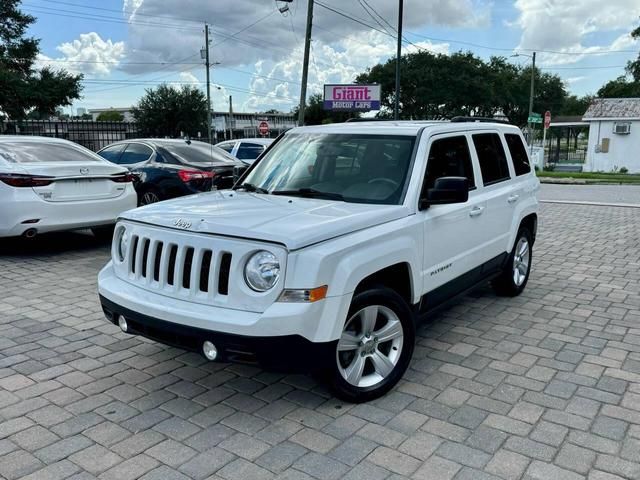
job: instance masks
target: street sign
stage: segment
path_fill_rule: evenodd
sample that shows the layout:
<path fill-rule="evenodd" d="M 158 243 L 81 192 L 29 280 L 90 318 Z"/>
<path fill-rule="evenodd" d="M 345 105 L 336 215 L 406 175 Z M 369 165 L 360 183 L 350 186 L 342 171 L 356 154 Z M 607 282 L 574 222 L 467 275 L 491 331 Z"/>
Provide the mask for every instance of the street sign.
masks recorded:
<path fill-rule="evenodd" d="M 536 116 L 538 117 L 531 115 L 533 116 L 529 116 L 527 121 L 529 122 L 527 123 L 543 123 L 542 117 L 540 116 Z"/>
<path fill-rule="evenodd" d="M 261 121 L 259 124 L 258 129 L 259 133 L 263 136 L 267 136 L 269 133 L 269 125 L 267 121 Z"/>
<path fill-rule="evenodd" d="M 550 127 L 551 119 L 551 113 L 550 111 L 546 111 L 545 113 L 544 120 L 544 128 L 547 129 Z"/>
<path fill-rule="evenodd" d="M 380 109 L 380 85 L 341 84 L 324 85 L 324 101 L 323 106 L 325 110 L 344 111 L 356 111 L 363 112 Z"/>

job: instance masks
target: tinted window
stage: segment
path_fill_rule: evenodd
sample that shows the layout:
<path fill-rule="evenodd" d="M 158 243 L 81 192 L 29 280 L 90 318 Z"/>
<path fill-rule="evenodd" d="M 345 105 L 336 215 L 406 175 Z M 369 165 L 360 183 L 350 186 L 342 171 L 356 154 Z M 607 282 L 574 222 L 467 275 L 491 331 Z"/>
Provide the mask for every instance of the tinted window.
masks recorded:
<path fill-rule="evenodd" d="M 472 136 L 474 145 L 477 153 L 481 170 L 484 185 L 488 185 L 509 179 L 510 177 L 506 155 L 502 144 L 499 135 L 495 133 L 488 133 L 484 134 L 476 134 Z"/>
<path fill-rule="evenodd" d="M 229 153 L 232 151 L 235 144 L 235 142 L 230 142 L 232 143 L 222 143 L 215 145 L 219 148 L 220 148 Z"/>
<path fill-rule="evenodd" d="M 107 147 L 100 151 L 98 154 L 107 160 L 113 163 L 119 163 L 119 159 L 122 152 L 124 150 L 125 144 L 115 145 Z"/>
<path fill-rule="evenodd" d="M 0 142 L 0 158 L 11 163 L 28 163 L 51 162 L 73 162 L 102 161 L 102 159 L 94 153 L 80 146 L 69 145 L 56 143 L 11 141 L 12 142 Z"/>
<path fill-rule="evenodd" d="M 142 144 L 132 143 L 128 144 L 123 154 L 120 159 L 119 163 L 124 164 L 133 164 L 145 161 L 151 156 L 153 152 L 151 148 Z"/>
<path fill-rule="evenodd" d="M 255 160 L 264 150 L 263 145 L 241 142 L 236 155 L 238 159 Z"/>
<path fill-rule="evenodd" d="M 356 134 L 305 133 L 287 135 L 265 154 L 255 168 L 250 172 L 244 181 L 272 192 L 294 192 L 307 191 L 303 195 L 325 198 L 321 194 L 340 194 L 345 202 L 362 203 L 397 204 L 402 202 L 404 190 L 411 164 L 415 137 Z"/>
<path fill-rule="evenodd" d="M 523 175 L 531 171 L 529 160 L 526 149 L 520 136 L 516 134 L 505 134 L 506 142 L 512 158 L 515 172 L 517 176 Z"/>
<path fill-rule="evenodd" d="M 171 156 L 181 163 L 222 163 L 237 164 L 237 159 L 218 147 L 202 142 L 192 142 L 191 144 L 177 143 L 167 143 L 161 144 L 161 148 L 166 157 Z M 168 162 L 172 163 L 170 159 L 166 158 Z"/>
<path fill-rule="evenodd" d="M 433 187 L 437 178 L 444 177 L 465 177 L 469 179 L 470 189 L 475 187 L 472 163 L 467 140 L 465 136 L 456 136 L 435 140 L 432 144 L 429 153 L 424 187 L 427 189 Z"/>

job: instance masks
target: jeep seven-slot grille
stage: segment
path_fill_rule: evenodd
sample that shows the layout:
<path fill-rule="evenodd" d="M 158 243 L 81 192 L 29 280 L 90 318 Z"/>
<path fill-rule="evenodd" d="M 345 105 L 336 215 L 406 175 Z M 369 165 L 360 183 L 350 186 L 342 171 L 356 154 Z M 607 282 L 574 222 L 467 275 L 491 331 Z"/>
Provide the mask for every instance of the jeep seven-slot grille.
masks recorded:
<path fill-rule="evenodd" d="M 194 293 L 228 295 L 230 268 L 232 256 L 229 252 L 215 252 L 209 249 L 154 240 L 145 236 L 133 235 L 131 241 L 131 255 L 129 264 L 129 273 L 135 278 L 147 283 L 155 282 L 159 288 L 182 289 Z"/>

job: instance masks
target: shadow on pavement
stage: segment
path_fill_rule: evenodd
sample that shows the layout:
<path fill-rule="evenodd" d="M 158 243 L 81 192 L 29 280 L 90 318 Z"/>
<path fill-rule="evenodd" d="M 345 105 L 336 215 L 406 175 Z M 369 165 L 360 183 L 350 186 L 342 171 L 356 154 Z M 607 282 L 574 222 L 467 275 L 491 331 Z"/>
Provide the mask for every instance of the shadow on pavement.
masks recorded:
<path fill-rule="evenodd" d="M 44 255 L 62 253 L 79 252 L 93 250 L 97 248 L 108 248 L 110 244 L 110 240 L 100 239 L 96 238 L 89 230 L 85 231 L 61 232 L 41 234 L 31 239 L 27 239 L 22 237 L 0 238 L 0 256 Z"/>

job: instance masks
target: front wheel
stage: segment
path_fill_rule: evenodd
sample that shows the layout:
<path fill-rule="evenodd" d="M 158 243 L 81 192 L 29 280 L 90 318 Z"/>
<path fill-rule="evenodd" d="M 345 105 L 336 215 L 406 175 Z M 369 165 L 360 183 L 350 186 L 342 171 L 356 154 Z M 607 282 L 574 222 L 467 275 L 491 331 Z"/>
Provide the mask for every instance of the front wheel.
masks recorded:
<path fill-rule="evenodd" d="M 514 247 L 500 276 L 494 280 L 492 284 L 494 289 L 499 295 L 510 296 L 517 296 L 523 291 L 528 281 L 530 273 L 532 261 L 532 236 L 529 230 L 525 227 L 521 227 L 518 232 Z"/>
<path fill-rule="evenodd" d="M 378 287 L 356 294 L 353 299 L 341 336 L 337 344 L 333 368 L 330 373 L 332 386 L 337 396 L 344 400 L 356 403 L 364 402 L 380 397 L 389 391 L 400 379 L 408 367 L 413 352 L 415 339 L 415 327 L 413 315 L 408 305 L 398 293 L 385 287 Z"/>

